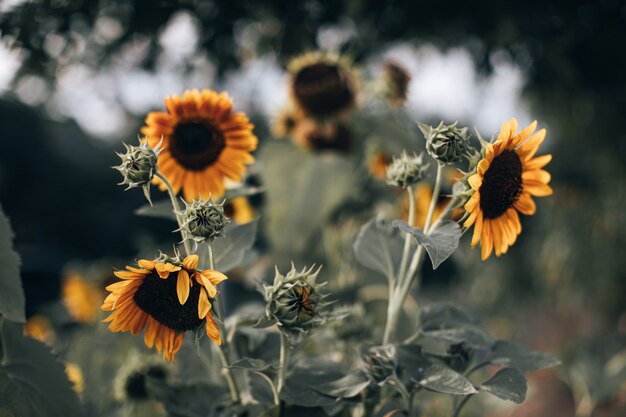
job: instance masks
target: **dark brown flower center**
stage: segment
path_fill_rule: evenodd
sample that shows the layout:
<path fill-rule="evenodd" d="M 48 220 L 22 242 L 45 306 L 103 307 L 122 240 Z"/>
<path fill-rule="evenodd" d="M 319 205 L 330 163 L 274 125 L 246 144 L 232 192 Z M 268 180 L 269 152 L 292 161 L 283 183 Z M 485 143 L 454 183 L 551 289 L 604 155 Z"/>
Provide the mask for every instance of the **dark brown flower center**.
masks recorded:
<path fill-rule="evenodd" d="M 199 327 L 203 320 L 198 319 L 198 303 L 200 291 L 200 287 L 197 283 L 190 288 L 190 294 L 188 299 L 185 304 L 181 305 L 178 299 L 176 287 L 178 272 L 171 273 L 167 279 L 161 279 L 156 273 L 146 276 L 143 282 L 134 295 L 134 300 L 138 307 L 162 324 L 177 331 L 186 331 L 193 330 Z"/>
<path fill-rule="evenodd" d="M 335 64 L 323 63 L 317 63 L 307 66 L 300 70 L 295 76 L 293 83 L 293 92 L 299 104 L 306 112 L 318 117 L 326 117 L 334 114 L 349 107 L 353 104 L 354 98 L 351 82 L 343 69 L 339 66 Z"/>
<path fill-rule="evenodd" d="M 515 204 L 522 190 L 522 163 L 515 151 L 506 150 L 499 155 L 495 157 L 484 175 L 483 181 L 479 190 L 480 196 L 480 207 L 483 213 L 484 218 L 489 219 L 493 219 L 499 217 Z"/>
<path fill-rule="evenodd" d="M 314 303 L 311 297 L 311 292 L 312 290 L 308 287 L 293 287 L 292 297 L 287 303 L 292 311 L 294 311 L 297 315 L 304 314 L 307 316 L 313 316 Z"/>
<path fill-rule="evenodd" d="M 225 146 L 225 140 L 221 132 L 214 126 L 208 123 L 200 121 L 189 121 L 179 123 L 175 128 L 170 140 L 169 148 L 172 155 L 183 167 L 193 171 L 199 171 L 212 164 L 215 163 Z"/>

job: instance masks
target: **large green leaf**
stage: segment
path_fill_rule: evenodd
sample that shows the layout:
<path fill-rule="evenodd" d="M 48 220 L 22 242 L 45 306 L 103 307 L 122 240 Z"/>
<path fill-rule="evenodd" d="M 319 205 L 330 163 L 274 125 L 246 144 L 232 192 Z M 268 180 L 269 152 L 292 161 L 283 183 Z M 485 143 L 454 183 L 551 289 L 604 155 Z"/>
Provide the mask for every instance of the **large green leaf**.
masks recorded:
<path fill-rule="evenodd" d="M 478 321 L 456 306 L 449 304 L 442 303 L 428 306 L 422 309 L 419 319 L 420 325 L 420 331 L 423 336 L 449 344 L 456 344 L 463 343 L 469 347 L 489 348 L 493 345 L 494 341 L 492 337 L 485 329 L 481 327 Z"/>
<path fill-rule="evenodd" d="M 369 379 L 362 371 L 356 370 L 339 379 L 327 383 L 321 384 L 315 387 L 315 390 L 326 395 L 337 398 L 351 398 L 360 394 L 370 383 Z"/>
<path fill-rule="evenodd" d="M 427 234 L 424 234 L 420 229 L 412 227 L 400 220 L 395 220 L 393 223 L 394 226 L 398 227 L 405 232 L 411 234 L 419 245 L 423 246 L 427 252 L 432 262 L 433 269 L 435 269 L 450 256 L 457 249 L 461 235 L 461 230 L 458 224 L 452 221 L 445 221 Z"/>
<path fill-rule="evenodd" d="M 2 358 L 0 362 L 0 415 L 50 417 L 71 417 L 83 415 L 77 396 L 66 376 L 63 365 L 54 358 L 46 346 L 37 341 L 23 336 L 23 326 L 15 323 L 0 319 L 0 335 Z"/>
<path fill-rule="evenodd" d="M 465 395 L 474 394 L 478 392 L 467 378 L 441 363 L 431 361 L 423 354 L 418 346 L 404 345 L 396 345 L 398 365 L 398 371 L 403 378 L 411 380 L 414 383 L 429 390 L 452 395 Z"/>
<path fill-rule="evenodd" d="M 316 387 L 322 386 L 326 385 L 343 377 L 340 366 L 336 363 L 320 358 L 310 358 L 311 357 L 302 360 L 294 366 L 287 377 L 285 384 L 280 394 L 280 398 L 289 404 L 307 407 L 321 407 L 334 406 L 336 403 L 336 398 L 325 395 L 316 391 Z"/>
<path fill-rule="evenodd" d="M 503 368 L 481 386 L 481 391 L 485 391 L 502 399 L 515 402 L 516 403 L 522 403 L 526 397 L 527 387 L 526 377 L 518 370 L 513 368 Z"/>
<path fill-rule="evenodd" d="M 240 225 L 233 223 L 229 223 L 224 230 L 224 236 L 215 239 L 213 243 L 214 260 L 216 269 L 223 271 L 228 271 L 240 265 L 243 261 L 246 254 L 252 247 L 255 241 L 258 224 L 258 218 L 252 222 Z M 200 256 L 200 264 L 204 267 L 208 267 L 208 257 L 206 247 L 203 243 L 200 247 L 198 252 Z"/>
<path fill-rule="evenodd" d="M 0 206 L 0 315 L 1 315 L 12 321 L 21 323 L 25 322 L 25 301 L 19 272 L 20 264 L 20 259 L 13 249 L 13 234 L 8 220 Z"/>
<path fill-rule="evenodd" d="M 135 214 L 140 216 L 167 219 L 176 222 L 176 217 L 172 209 L 172 204 L 170 199 L 164 199 L 159 201 L 155 202 L 151 205 L 147 204 L 135 210 Z"/>
<path fill-rule="evenodd" d="M 401 235 L 397 229 L 391 226 L 389 222 L 381 218 L 374 218 L 364 225 L 361 229 L 354 244 L 355 257 L 363 266 L 381 273 L 391 280 L 394 277 L 396 268 L 400 263 L 404 242 Z"/>
<path fill-rule="evenodd" d="M 559 365 L 560 361 L 556 358 L 548 354 L 536 351 L 513 342 L 505 341 L 497 341 L 494 345 L 488 359 L 490 363 L 518 369 L 523 372 L 534 371 Z"/>

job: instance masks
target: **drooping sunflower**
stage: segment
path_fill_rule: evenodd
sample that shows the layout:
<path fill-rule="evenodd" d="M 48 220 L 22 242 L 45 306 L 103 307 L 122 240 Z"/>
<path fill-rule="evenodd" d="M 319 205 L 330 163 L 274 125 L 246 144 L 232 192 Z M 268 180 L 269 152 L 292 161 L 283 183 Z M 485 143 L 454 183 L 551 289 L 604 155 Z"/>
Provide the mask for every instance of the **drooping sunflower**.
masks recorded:
<path fill-rule="evenodd" d="M 161 142 L 162 150 L 158 157 L 159 172 L 168 179 L 177 194 L 182 188 L 184 198 L 188 201 L 199 198 L 208 199 L 210 195 L 217 197 L 223 195 L 225 178 L 239 182 L 246 171 L 246 165 L 253 163 L 254 159 L 250 153 L 256 149 L 258 140 L 252 131 L 253 127 L 244 113 L 236 113 L 232 111 L 233 103 L 226 92 L 218 93 L 212 90 L 189 90 L 182 97 L 172 96 L 165 99 L 166 112 L 152 112 L 148 114 L 141 132 L 148 137 L 148 144 L 154 148 Z M 156 177 L 154 180 L 164 192 L 166 186 Z"/>
<path fill-rule="evenodd" d="M 354 108 L 356 104 L 357 78 L 348 61 L 344 58 L 337 55 L 325 52 L 310 52 L 294 58 L 290 63 L 288 67 L 291 77 L 290 88 L 291 96 L 298 109 L 302 111 L 305 116 L 317 119 L 326 119 L 339 116 Z"/>
<path fill-rule="evenodd" d="M 73 318 L 78 322 L 87 324 L 96 322 L 100 313 L 98 308 L 104 298 L 103 291 L 95 283 L 88 281 L 76 272 L 69 272 L 63 281 L 62 286 L 62 300 L 70 315 Z"/>
<path fill-rule="evenodd" d="M 145 327 L 144 342 L 148 348 L 156 347 L 157 352 L 162 353 L 164 358 L 171 362 L 180 348 L 186 331 L 192 331 L 204 325 L 207 336 L 217 344 L 221 345 L 221 334 L 211 310 L 212 306 L 211 301 L 217 294 L 216 285 L 228 278 L 216 270 L 197 270 L 198 255 L 190 255 L 183 259 L 162 257 L 156 260 L 138 260 L 138 268 L 127 266 L 125 271 L 115 271 L 115 275 L 122 280 L 106 287 L 111 293 L 105 300 L 102 309 L 113 313 L 103 321 L 110 322 L 109 329 L 113 331 L 129 331 L 134 335 L 140 333 Z"/>
<path fill-rule="evenodd" d="M 497 257 L 505 252 L 513 245 L 521 231 L 521 225 L 518 213 L 529 215 L 535 214 L 536 207 L 532 197 L 541 197 L 551 195 L 553 191 L 549 184 L 551 175 L 543 169 L 553 157 L 549 154 L 535 157 L 536 152 L 545 138 L 546 130 L 542 129 L 536 132 L 537 121 L 518 132 L 518 121 L 513 118 L 504 123 L 495 142 L 486 145 L 483 149 L 483 159 L 477 164 L 476 173 L 469 177 L 468 181 L 474 192 L 464 207 L 469 216 L 463 225 L 468 228 L 474 225 L 474 232 L 470 246 L 475 247 L 480 241 L 481 247 L 481 259 L 486 260 L 494 250 Z"/>

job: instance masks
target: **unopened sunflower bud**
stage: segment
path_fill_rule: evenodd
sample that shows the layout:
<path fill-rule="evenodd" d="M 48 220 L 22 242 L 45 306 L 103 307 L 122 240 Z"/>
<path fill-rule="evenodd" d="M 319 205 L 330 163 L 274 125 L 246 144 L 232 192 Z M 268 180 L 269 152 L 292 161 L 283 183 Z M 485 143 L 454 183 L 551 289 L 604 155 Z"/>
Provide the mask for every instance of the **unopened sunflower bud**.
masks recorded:
<path fill-rule="evenodd" d="M 191 204 L 185 202 L 185 209 L 177 214 L 181 217 L 182 225 L 182 229 L 187 232 L 188 236 L 196 242 L 211 241 L 218 237 L 223 236 L 225 227 L 229 222 L 224 213 L 223 202 L 219 204 L 215 204 L 210 200 L 193 200 Z"/>
<path fill-rule="evenodd" d="M 151 203 L 149 186 L 158 168 L 157 162 L 159 149 L 153 149 L 147 144 L 147 140 L 142 140 L 139 146 L 132 146 L 125 143 L 126 153 L 116 153 L 122 160 L 121 165 L 113 167 L 123 175 L 123 180 L 119 185 L 127 185 L 127 189 L 138 187 L 142 187 L 145 195 L 149 202 Z"/>
<path fill-rule="evenodd" d="M 422 123 L 418 123 L 419 127 L 426 139 L 426 150 L 434 159 L 444 164 L 452 164 L 461 161 L 462 158 L 468 154 L 469 144 L 467 132 L 467 128 L 458 128 L 456 123 L 449 125 L 444 125 L 442 121 L 436 128 L 427 125 Z"/>
<path fill-rule="evenodd" d="M 313 267 L 299 271 L 292 264 L 292 269 L 284 276 L 277 269 L 273 285 L 265 285 L 263 289 L 266 302 L 266 313 L 267 317 L 276 321 L 280 330 L 291 336 L 300 336 L 319 326 L 324 320 L 321 313 L 324 307 L 328 304 L 325 300 L 328 294 L 323 294 L 320 290 L 326 283 L 317 284 L 316 281 L 320 268 L 313 272 Z"/>
<path fill-rule="evenodd" d="M 361 364 L 362 368 L 368 377 L 376 384 L 383 385 L 394 373 L 397 367 L 395 349 L 392 344 L 385 346 L 376 346 L 371 348 L 361 356 Z"/>
<path fill-rule="evenodd" d="M 400 157 L 394 157 L 392 162 L 387 168 L 387 183 L 398 187 L 405 188 L 416 184 L 425 178 L 427 169 L 429 165 L 428 163 L 424 163 L 422 154 L 418 155 L 414 154 L 412 156 L 403 151 Z"/>

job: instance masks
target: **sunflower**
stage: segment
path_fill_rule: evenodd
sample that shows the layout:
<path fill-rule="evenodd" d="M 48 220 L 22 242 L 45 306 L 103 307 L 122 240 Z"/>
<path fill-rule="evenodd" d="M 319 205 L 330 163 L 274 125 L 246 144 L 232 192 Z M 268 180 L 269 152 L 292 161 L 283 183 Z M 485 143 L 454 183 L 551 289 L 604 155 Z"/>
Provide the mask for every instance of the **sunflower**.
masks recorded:
<path fill-rule="evenodd" d="M 469 216 L 463 225 L 468 228 L 474 225 L 474 231 L 471 243 L 472 248 L 481 242 L 481 259 L 486 260 L 494 250 L 497 257 L 506 252 L 521 232 L 521 225 L 518 213 L 533 215 L 537 209 L 531 196 L 540 197 L 551 195 L 553 191 L 548 184 L 551 178 L 550 174 L 543 169 L 552 159 L 551 154 L 534 157 L 546 134 L 545 128 L 535 132 L 537 121 L 518 132 L 518 121 L 513 118 L 503 124 L 500 132 L 495 142 L 486 145 L 483 149 L 483 158 L 477 165 L 476 172 L 467 179 L 474 193 L 464 207 Z"/>
<path fill-rule="evenodd" d="M 62 285 L 62 300 L 70 315 L 74 319 L 78 322 L 87 324 L 93 323 L 97 320 L 100 313 L 98 307 L 102 302 L 104 295 L 101 289 L 93 283 L 86 280 L 79 274 L 75 272 L 71 272 L 65 278 Z"/>
<path fill-rule="evenodd" d="M 223 195 L 225 177 L 239 182 L 246 171 L 246 165 L 255 161 L 250 153 L 256 149 L 258 139 L 252 132 L 253 126 L 244 113 L 232 113 L 232 102 L 227 93 L 218 93 L 212 90 L 193 90 L 185 92 L 182 97 L 172 96 L 165 99 L 166 112 L 153 112 L 148 114 L 141 132 L 148 137 L 148 144 L 154 148 L 162 141 L 162 150 L 158 158 L 159 172 L 168 179 L 177 194 L 182 188 L 185 199 L 189 201 L 199 197 L 206 199 Z M 166 186 L 156 177 L 154 180 L 164 192 Z"/>
<path fill-rule="evenodd" d="M 190 255 L 183 259 L 162 257 L 154 261 L 141 259 L 137 262 L 138 268 L 127 266 L 125 271 L 115 271 L 115 275 L 122 280 L 106 287 L 111 292 L 105 300 L 101 309 L 114 312 L 103 321 L 110 322 L 109 329 L 113 331 L 129 331 L 133 334 L 137 334 L 145 328 L 144 341 L 148 348 L 156 347 L 157 352 L 162 353 L 164 358 L 171 362 L 180 348 L 186 331 L 192 331 L 203 325 L 209 338 L 220 346 L 221 336 L 211 309 L 211 301 L 217 294 L 216 285 L 228 278 L 216 270 L 196 270 L 198 263 L 198 255 Z"/>
<path fill-rule="evenodd" d="M 323 52 L 312 52 L 301 55 L 292 60 L 288 67 L 291 77 L 290 88 L 291 96 L 296 105 L 306 116 L 318 119 L 326 119 L 342 115 L 356 106 L 356 77 L 347 60 L 339 56 Z"/>

